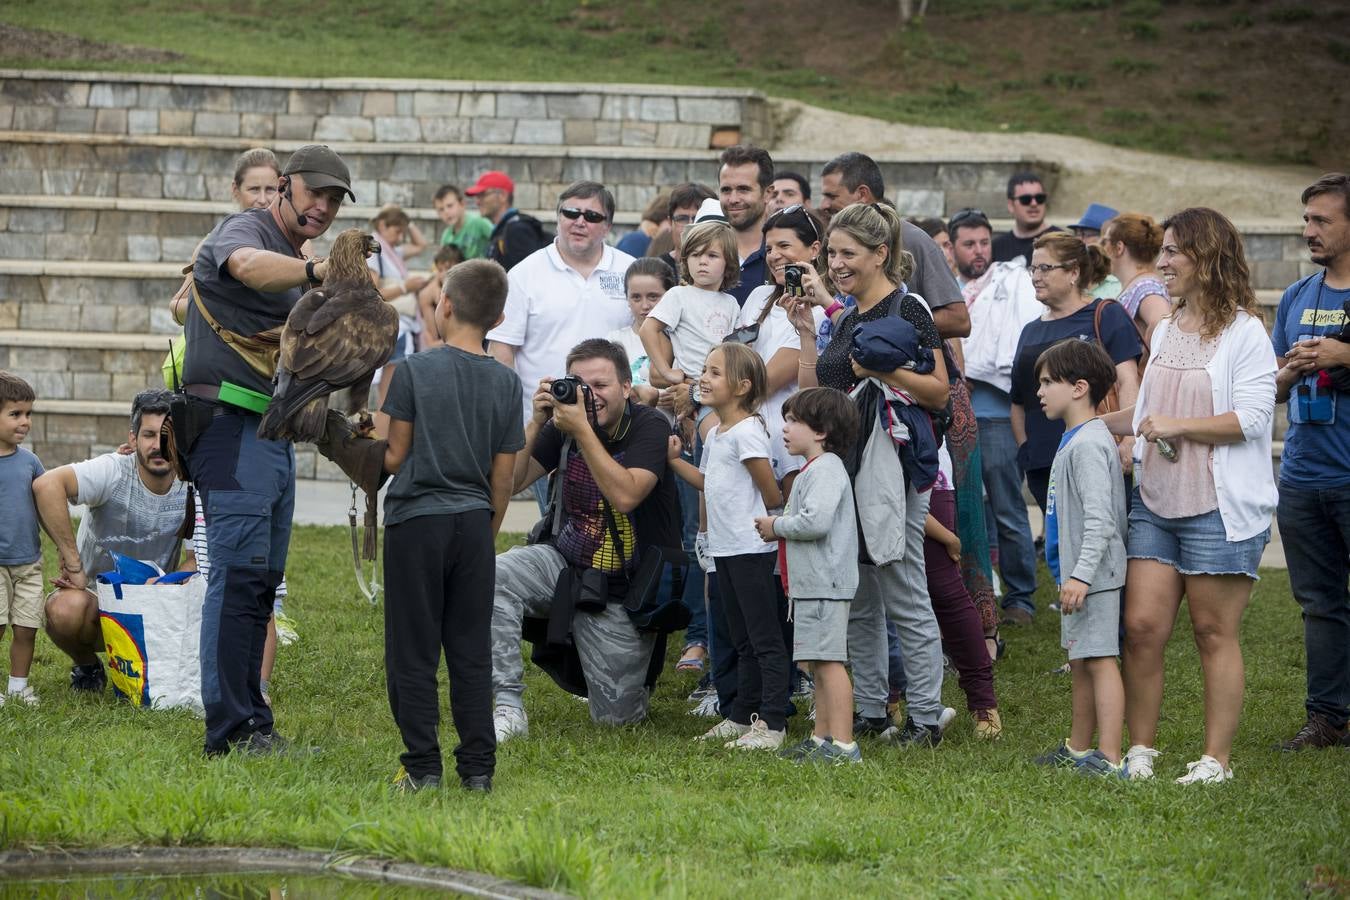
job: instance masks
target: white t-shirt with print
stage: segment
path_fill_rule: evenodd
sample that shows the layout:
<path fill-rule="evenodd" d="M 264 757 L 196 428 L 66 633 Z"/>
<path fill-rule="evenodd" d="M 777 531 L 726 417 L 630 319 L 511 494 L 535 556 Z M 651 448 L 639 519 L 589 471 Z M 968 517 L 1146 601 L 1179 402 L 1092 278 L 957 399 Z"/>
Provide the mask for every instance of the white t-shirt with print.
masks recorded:
<path fill-rule="evenodd" d="M 633 385 L 644 385 L 649 383 L 649 359 L 640 338 L 630 325 L 610 332 L 605 336 L 607 340 L 622 345 L 628 357 Z"/>
<path fill-rule="evenodd" d="M 585 279 L 563 260 L 554 242 L 525 258 L 508 272 L 509 289 L 502 324 L 487 333 L 487 339 L 516 347 L 515 368 L 523 384 L 522 411 L 524 422 L 530 419 L 532 399 L 542 378 L 564 376 L 566 355 L 582 340 L 602 337 L 619 328 L 631 326 L 632 318 L 624 287 L 624 275 L 634 258 L 607 245 L 595 270 Z"/>
<path fill-rule="evenodd" d="M 90 582 L 99 574 L 114 569 L 110 552 L 116 552 L 131 558 L 154 563 L 167 572 L 178 568 L 181 546 L 178 534 L 185 518 L 187 484 L 176 480 L 164 495 L 156 495 L 141 481 L 136 455 L 109 453 L 71 466 L 77 478 L 78 493 L 75 502 L 88 507 L 77 532 L 77 547 Z"/>
<path fill-rule="evenodd" d="M 792 472 L 799 470 L 805 463 L 805 458 L 787 453 L 782 434 L 784 419 L 781 409 L 784 402 L 799 389 L 795 371 L 791 380 L 768 398 L 760 410 L 770 437 L 775 473 L 779 479 Z M 761 323 L 757 339 L 749 345 L 759 355 L 766 366 L 775 354 L 786 348 L 800 349 L 800 339 L 782 307 L 775 305 Z M 737 323 L 738 327 L 753 325 L 758 319 L 777 286 L 765 285 L 755 289 L 747 298 Z M 817 332 L 825 317 L 823 308 L 812 306 Z"/>
<path fill-rule="evenodd" d="M 708 551 L 714 557 L 775 552 L 778 544 L 764 542 L 755 530 L 754 519 L 767 514 L 763 500 L 745 463 L 748 459 L 770 459 L 769 439 L 763 423 L 758 416 L 749 416 L 727 430 L 720 426 L 709 432 L 700 466 L 705 475 L 704 493 L 707 512 Z"/>
<path fill-rule="evenodd" d="M 702 374 L 708 353 L 734 329 L 739 313 L 739 307 L 735 297 L 727 293 L 708 291 L 692 286 L 682 285 L 670 289 L 650 312 L 648 316 L 666 324 L 674 353 L 674 365 L 693 380 Z"/>

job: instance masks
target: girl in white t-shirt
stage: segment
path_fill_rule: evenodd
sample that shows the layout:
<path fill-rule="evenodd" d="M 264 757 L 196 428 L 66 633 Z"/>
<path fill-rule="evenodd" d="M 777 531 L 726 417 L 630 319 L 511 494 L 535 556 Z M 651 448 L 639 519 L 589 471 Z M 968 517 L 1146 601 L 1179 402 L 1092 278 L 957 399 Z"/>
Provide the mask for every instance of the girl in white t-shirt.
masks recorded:
<path fill-rule="evenodd" d="M 739 284 L 740 273 L 735 233 L 726 222 L 708 221 L 687 228 L 682 237 L 680 263 L 682 284 L 668 291 L 638 331 L 649 359 L 652 382 L 659 387 L 683 386 L 691 392 L 690 400 L 699 400 L 696 389 L 708 354 L 734 330 L 740 309 L 736 299 L 725 291 Z M 705 435 L 712 422 L 700 429 Z"/>
<path fill-rule="evenodd" d="M 781 627 L 774 571 L 777 545 L 763 542 L 754 527 L 754 518 L 782 505 L 782 496 L 770 464 L 769 437 L 762 419 L 756 412 L 766 396 L 767 374 L 762 359 L 744 344 L 723 343 L 709 352 L 700 382 L 703 401 L 718 416 L 719 424 L 707 436 L 699 469 L 678 458 L 678 442 L 672 441 L 670 465 L 679 476 L 704 492 L 708 534 L 708 550 L 713 558 L 730 636 L 738 653 L 736 699 L 725 719 L 702 736 L 702 740 L 723 739 L 726 746 L 741 749 L 775 749 L 783 743 L 786 723 L 783 687 L 787 684 L 788 658 Z"/>
<path fill-rule="evenodd" d="M 605 339 L 623 346 L 628 356 L 633 384 L 642 402 L 655 405 L 657 390 L 650 386 L 648 355 L 638 332 L 653 309 L 676 283 L 675 274 L 668 264 L 654 256 L 636 259 L 626 270 L 624 278 L 625 292 L 633 320 L 631 325 L 608 333 Z"/>

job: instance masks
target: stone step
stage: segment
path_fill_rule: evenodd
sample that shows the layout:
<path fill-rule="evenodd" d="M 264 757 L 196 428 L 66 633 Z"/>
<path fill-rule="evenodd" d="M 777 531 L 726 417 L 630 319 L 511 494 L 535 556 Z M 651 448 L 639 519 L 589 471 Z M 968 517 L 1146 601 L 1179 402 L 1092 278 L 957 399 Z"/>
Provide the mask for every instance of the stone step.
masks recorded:
<path fill-rule="evenodd" d="M 715 185 L 718 165 L 716 151 L 582 145 L 532 146 L 498 144 L 331 142 L 352 168 L 354 193 L 362 204 L 377 205 L 392 202 L 408 207 L 429 208 L 435 191 L 446 182 L 469 185 L 486 169 L 505 170 L 516 183 L 516 203 L 523 209 L 549 208 L 566 185 L 580 178 L 601 181 L 615 193 L 618 209 L 637 213 L 664 187 L 691 180 Z M 101 135 L 52 132 L 0 131 L 0 193 L 227 201 L 235 156 L 255 141 L 224 138 Z M 991 157 L 972 151 L 946 161 L 900 155 L 878 157 L 889 195 L 907 215 L 938 215 L 969 204 L 993 208 L 1002 201 L 1007 176 L 1033 163 L 1025 158 Z M 808 157 L 776 159 L 780 171 L 798 171 L 816 183 L 830 153 Z M 268 142 L 282 157 L 304 141 Z"/>
<path fill-rule="evenodd" d="M 106 134 L 235 137 L 258 143 L 276 140 L 405 142 L 412 141 L 679 147 L 701 149 L 749 140 L 764 146 L 773 144 L 773 121 L 764 95 L 750 89 L 621 84 L 554 84 L 365 78 L 309 79 L 204 75 L 156 75 L 0 69 L 0 109 L 10 121 L 2 127 Z"/>

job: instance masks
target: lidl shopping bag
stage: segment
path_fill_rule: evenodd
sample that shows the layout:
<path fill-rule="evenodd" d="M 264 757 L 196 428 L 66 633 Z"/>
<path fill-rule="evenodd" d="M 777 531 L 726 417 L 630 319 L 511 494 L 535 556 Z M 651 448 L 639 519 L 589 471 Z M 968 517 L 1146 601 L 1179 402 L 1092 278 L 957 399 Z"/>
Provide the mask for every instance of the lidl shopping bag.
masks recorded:
<path fill-rule="evenodd" d="M 184 707 L 203 715 L 199 651 L 202 610 L 205 594 L 205 578 L 195 576 L 180 584 L 146 585 L 97 583 L 100 622 L 109 662 L 109 675 L 116 693 L 138 706 L 156 708 Z"/>

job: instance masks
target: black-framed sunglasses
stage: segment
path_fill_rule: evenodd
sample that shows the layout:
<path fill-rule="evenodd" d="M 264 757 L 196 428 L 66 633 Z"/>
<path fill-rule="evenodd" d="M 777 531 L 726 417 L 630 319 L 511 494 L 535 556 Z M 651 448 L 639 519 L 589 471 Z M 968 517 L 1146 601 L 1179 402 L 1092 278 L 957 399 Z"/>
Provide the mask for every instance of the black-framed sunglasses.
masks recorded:
<path fill-rule="evenodd" d="M 954 232 L 959 226 L 973 224 L 990 227 L 989 219 L 985 212 L 981 209 L 973 207 L 966 207 L 959 210 L 952 215 L 948 223 L 948 230 Z"/>
<path fill-rule="evenodd" d="M 588 223 L 593 224 L 599 224 L 608 220 L 604 213 L 593 210 L 584 210 L 574 207 L 563 207 L 559 209 L 559 214 L 565 218 L 571 220 L 582 218 Z"/>
<path fill-rule="evenodd" d="M 1033 194 L 1019 195 L 1014 198 L 1020 205 L 1027 206 L 1031 205 L 1033 202 L 1039 205 L 1044 205 L 1048 199 L 1048 194 L 1043 192 Z"/>
<path fill-rule="evenodd" d="M 798 212 L 802 213 L 809 224 L 817 242 L 822 239 L 814 218 L 806 209 L 802 204 L 793 204 L 777 211 L 766 221 L 764 229 L 766 231 L 773 227 L 777 227 L 773 224 L 779 217 Z"/>

